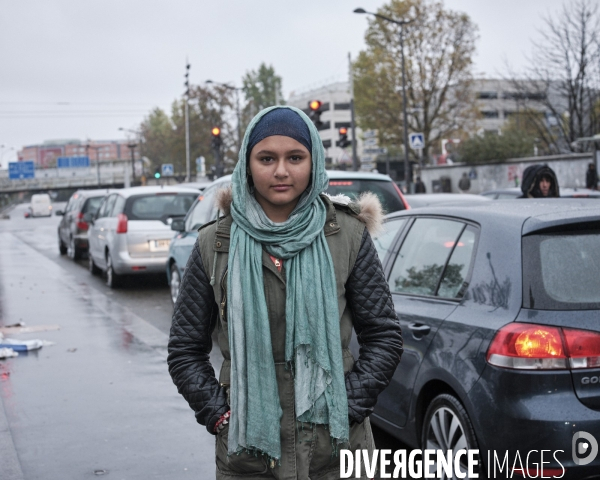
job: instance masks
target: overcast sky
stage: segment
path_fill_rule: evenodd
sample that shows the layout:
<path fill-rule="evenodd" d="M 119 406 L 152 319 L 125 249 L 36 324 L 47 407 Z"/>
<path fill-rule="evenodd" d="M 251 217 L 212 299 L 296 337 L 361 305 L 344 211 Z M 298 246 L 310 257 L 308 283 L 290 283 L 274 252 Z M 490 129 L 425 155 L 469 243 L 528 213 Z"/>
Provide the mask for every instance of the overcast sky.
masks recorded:
<path fill-rule="evenodd" d="M 264 0 L 0 0 L 0 146 L 0 161 L 3 168 L 16 157 L 14 149 L 52 139 L 125 139 L 119 127 L 135 129 L 150 110 L 156 106 L 169 110 L 171 102 L 182 94 L 186 59 L 191 63 L 190 79 L 194 85 L 209 79 L 241 86 L 241 77 L 264 62 L 271 64 L 283 79 L 284 96 L 327 83 L 347 79 L 349 51 L 354 58 L 363 47 L 368 17 L 351 13 L 358 6 L 374 12 L 386 2 L 379 0 L 306 0 L 300 1 Z M 538 30 L 543 27 L 543 17 L 558 10 L 567 0 L 445 0 L 446 8 L 467 13 L 479 28 L 475 71 L 477 75 L 496 76 L 502 73 L 506 61 L 518 68 L 523 68 Z"/>

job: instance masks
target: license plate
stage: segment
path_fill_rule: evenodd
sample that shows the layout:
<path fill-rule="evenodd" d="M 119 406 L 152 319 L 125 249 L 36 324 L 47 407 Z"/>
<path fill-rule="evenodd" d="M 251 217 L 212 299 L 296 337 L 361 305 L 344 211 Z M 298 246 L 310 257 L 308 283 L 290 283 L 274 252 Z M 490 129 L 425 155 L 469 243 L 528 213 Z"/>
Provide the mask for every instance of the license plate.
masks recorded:
<path fill-rule="evenodd" d="M 164 251 L 168 251 L 170 243 L 170 240 L 151 240 L 153 241 L 149 241 L 149 245 L 150 251 L 155 252 Z"/>

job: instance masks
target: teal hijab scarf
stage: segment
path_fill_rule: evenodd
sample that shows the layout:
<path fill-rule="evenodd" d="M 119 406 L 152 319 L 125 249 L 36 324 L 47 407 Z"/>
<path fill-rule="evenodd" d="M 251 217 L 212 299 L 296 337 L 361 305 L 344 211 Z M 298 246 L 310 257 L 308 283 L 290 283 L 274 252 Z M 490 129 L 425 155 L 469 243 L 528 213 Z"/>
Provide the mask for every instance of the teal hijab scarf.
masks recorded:
<path fill-rule="evenodd" d="M 326 216 L 326 207 L 319 196 L 328 186 L 322 142 L 311 120 L 297 108 L 277 106 L 265 109 L 254 118 L 247 129 L 232 178 L 233 202 L 231 208 L 232 224 L 228 265 L 228 328 L 231 359 L 231 380 L 230 393 L 231 413 L 228 446 L 229 454 L 247 451 L 265 455 L 274 460 L 281 459 L 280 420 L 282 415 L 270 334 L 269 320 L 264 290 L 262 263 L 262 250 L 284 261 L 286 276 L 286 362 L 293 373 L 295 392 L 295 412 L 298 421 L 327 425 L 332 439 L 338 444 L 347 443 L 349 436 L 347 401 L 343 370 L 336 283 L 333 262 L 323 232 Z M 288 108 L 298 114 L 309 128 L 312 144 L 312 164 L 311 181 L 287 220 L 282 223 L 274 223 L 266 215 L 252 193 L 247 180 L 247 153 L 249 137 L 254 127 L 266 113 L 277 108 Z"/>

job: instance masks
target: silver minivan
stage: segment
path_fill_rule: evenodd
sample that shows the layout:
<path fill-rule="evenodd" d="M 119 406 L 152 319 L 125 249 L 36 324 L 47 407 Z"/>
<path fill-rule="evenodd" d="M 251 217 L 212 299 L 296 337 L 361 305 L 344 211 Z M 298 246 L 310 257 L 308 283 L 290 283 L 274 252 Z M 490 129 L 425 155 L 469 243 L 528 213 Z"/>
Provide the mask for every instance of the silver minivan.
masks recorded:
<path fill-rule="evenodd" d="M 94 217 L 89 219 L 91 224 L 88 233 L 89 249 L 88 256 L 90 273 L 95 274 L 105 271 L 107 285 L 112 288 L 120 286 L 124 275 L 164 272 L 168 255 L 169 247 L 173 234 L 170 225 L 173 218 L 183 217 L 200 194 L 199 190 L 186 188 L 166 186 L 162 187 L 145 186 L 122 189 L 107 196 L 103 201 Z"/>

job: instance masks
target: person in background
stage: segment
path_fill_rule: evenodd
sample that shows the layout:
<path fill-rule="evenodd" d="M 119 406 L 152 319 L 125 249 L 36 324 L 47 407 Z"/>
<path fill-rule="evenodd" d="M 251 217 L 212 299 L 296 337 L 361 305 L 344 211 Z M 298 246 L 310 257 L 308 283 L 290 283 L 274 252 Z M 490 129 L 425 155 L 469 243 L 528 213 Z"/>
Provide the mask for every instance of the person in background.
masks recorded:
<path fill-rule="evenodd" d="M 588 165 L 588 169 L 586 173 L 586 188 L 594 190 L 598 190 L 598 173 L 593 162 Z"/>
<path fill-rule="evenodd" d="M 541 198 L 560 197 L 559 187 L 555 172 L 551 168 L 544 164 L 535 164 L 526 168 L 523 173 L 521 188 L 522 194 L 519 198 Z"/>
<path fill-rule="evenodd" d="M 185 271 L 173 316 L 167 362 L 172 379 L 202 425 L 216 437 L 216 480 L 340 479 L 340 449 L 362 450 L 372 456 L 375 447 L 369 420 L 379 395 L 391 381 L 402 354 L 402 335 L 390 291 L 369 230 L 380 226 L 383 216 L 377 196 L 368 193 L 353 204 L 348 198 L 331 198 L 323 194 L 328 185 L 323 144 L 312 121 L 297 108 L 277 106 L 264 109 L 249 123 L 232 178 L 232 190 L 223 190 L 217 201 L 222 217 L 202 227 Z M 209 358 L 215 329 L 224 361 L 217 379 Z M 354 328 L 361 349 L 356 360 L 348 348 Z"/>
<path fill-rule="evenodd" d="M 422 193 L 422 194 L 426 193 L 426 187 L 424 182 L 422 181 L 420 176 L 418 176 L 416 177 L 415 188 L 415 194 L 417 194 Z"/>
<path fill-rule="evenodd" d="M 467 172 L 463 172 L 462 176 L 458 184 L 458 186 L 462 193 L 464 193 L 470 190 L 471 184 L 470 179 L 468 176 Z"/>

